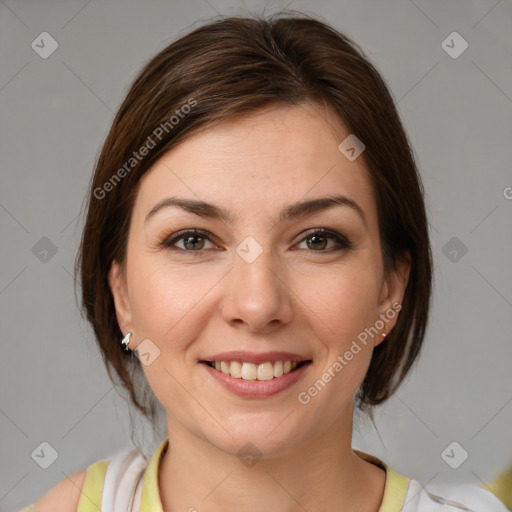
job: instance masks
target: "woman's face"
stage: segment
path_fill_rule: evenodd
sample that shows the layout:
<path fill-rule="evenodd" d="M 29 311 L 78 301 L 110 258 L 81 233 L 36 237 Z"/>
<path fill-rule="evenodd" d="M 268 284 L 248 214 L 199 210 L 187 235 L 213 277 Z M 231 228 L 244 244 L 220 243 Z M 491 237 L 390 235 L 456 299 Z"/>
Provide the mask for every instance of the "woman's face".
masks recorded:
<path fill-rule="evenodd" d="M 397 274 L 384 276 L 375 196 L 369 174 L 361 157 L 351 162 L 337 147 L 349 134 L 333 113 L 311 104 L 295 107 L 280 107 L 218 125 L 191 137 L 162 157 L 142 178 L 130 225 L 125 273 L 114 262 L 109 276 L 122 332 L 133 332 L 130 348 L 138 350 L 145 376 L 166 411 L 169 431 L 186 432 L 232 454 L 248 443 L 253 443 L 262 454 L 277 454 L 344 429 L 350 431 L 354 395 L 365 376 L 374 347 L 394 325 L 408 275 L 408 264 L 404 263 Z M 217 362 L 218 371 L 204 361 Z M 323 202 L 328 198 L 339 198 L 337 202 Z"/>

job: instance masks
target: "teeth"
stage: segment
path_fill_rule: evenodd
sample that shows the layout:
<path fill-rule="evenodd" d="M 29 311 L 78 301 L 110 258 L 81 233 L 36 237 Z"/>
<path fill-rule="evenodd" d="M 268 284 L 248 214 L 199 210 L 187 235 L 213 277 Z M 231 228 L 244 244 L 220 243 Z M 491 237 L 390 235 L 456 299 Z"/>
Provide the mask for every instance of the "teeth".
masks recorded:
<path fill-rule="evenodd" d="M 242 364 L 239 362 L 234 361 L 230 363 L 229 369 L 229 373 L 232 377 L 237 378 L 241 378 L 242 376 Z"/>
<path fill-rule="evenodd" d="M 280 377 L 284 374 L 289 373 L 298 366 L 299 363 L 295 361 L 284 361 L 266 362 L 259 364 L 244 362 L 233 361 L 229 362 L 224 361 L 212 363 L 216 370 L 221 372 L 234 378 L 241 378 L 245 380 L 269 380 Z"/>
<path fill-rule="evenodd" d="M 273 370 L 273 376 L 275 377 L 279 377 L 283 375 L 283 362 L 281 361 L 277 361 L 274 363 Z"/>
<path fill-rule="evenodd" d="M 257 370 L 257 380 L 270 380 L 274 378 L 273 371 L 273 366 L 271 362 L 266 362 L 258 365 Z"/>
<path fill-rule="evenodd" d="M 257 377 L 257 367 L 255 364 L 251 363 L 244 362 L 242 365 L 241 375 L 243 379 L 248 380 L 255 380 Z"/>

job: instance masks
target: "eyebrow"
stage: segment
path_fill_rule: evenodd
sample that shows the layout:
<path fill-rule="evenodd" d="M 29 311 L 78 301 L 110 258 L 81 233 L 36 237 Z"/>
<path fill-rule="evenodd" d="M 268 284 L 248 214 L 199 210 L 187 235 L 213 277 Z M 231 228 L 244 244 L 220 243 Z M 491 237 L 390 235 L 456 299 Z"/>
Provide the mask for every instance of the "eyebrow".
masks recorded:
<path fill-rule="evenodd" d="M 318 198 L 299 202 L 289 205 L 282 210 L 279 217 L 279 222 L 284 222 L 303 217 L 338 206 L 342 206 L 349 207 L 361 217 L 366 227 L 367 225 L 365 216 L 361 207 L 354 200 L 342 195 Z M 148 213 L 145 218 L 145 223 L 158 212 L 165 208 L 172 207 L 178 207 L 188 212 L 201 217 L 232 223 L 238 218 L 228 210 L 220 206 L 202 201 L 172 197 L 168 197 L 157 203 Z"/>

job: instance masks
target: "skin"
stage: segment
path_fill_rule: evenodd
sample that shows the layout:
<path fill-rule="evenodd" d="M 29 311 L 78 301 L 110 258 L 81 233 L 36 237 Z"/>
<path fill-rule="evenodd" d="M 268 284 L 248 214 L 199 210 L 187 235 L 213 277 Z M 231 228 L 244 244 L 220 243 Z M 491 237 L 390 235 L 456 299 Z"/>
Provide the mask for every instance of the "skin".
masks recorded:
<path fill-rule="evenodd" d="M 354 339 L 396 303 L 401 303 L 409 273 L 411 258 L 405 258 L 391 275 L 384 272 L 375 196 L 371 178 L 361 157 L 351 162 L 337 148 L 349 132 L 333 112 L 315 103 L 289 107 L 279 106 L 217 125 L 194 135 L 163 156 L 142 179 L 134 207 L 124 265 L 114 262 L 108 276 L 122 332 L 132 332 L 131 350 L 147 338 L 159 348 L 161 354 L 148 366 L 142 366 L 151 388 L 165 408 L 170 447 L 162 459 L 159 475 L 160 494 L 165 512 L 195 508 L 206 511 L 262 510 L 304 511 L 345 510 L 376 512 L 382 502 L 386 472 L 356 455 L 351 447 L 354 396 L 368 369 L 373 347 L 382 342 L 397 318 L 391 319 L 360 351 L 306 406 L 298 402 L 298 394 L 308 389 L 349 348 Z M 314 361 L 297 383 L 275 396 L 261 399 L 241 398 L 222 388 L 198 361 L 207 355 L 239 349 L 260 353 L 277 349 L 297 353 Z M 233 223 L 203 218 L 176 207 L 163 208 L 145 223 L 145 216 L 160 201 L 170 195 L 222 205 L 238 217 Z M 364 219 L 351 207 L 335 206 L 306 217 L 279 222 L 279 212 L 290 203 L 340 194 L 356 202 L 363 211 Z M 177 240 L 174 251 L 158 243 L 177 231 L 196 228 L 211 231 L 215 239 Z M 333 239 L 311 241 L 311 228 L 328 228 L 348 237 L 354 247 L 346 249 Z M 236 253 L 237 246 L 250 235 L 264 251 L 250 264 Z M 247 443 L 253 443 L 263 456 L 252 468 L 242 464 L 236 454 Z"/>

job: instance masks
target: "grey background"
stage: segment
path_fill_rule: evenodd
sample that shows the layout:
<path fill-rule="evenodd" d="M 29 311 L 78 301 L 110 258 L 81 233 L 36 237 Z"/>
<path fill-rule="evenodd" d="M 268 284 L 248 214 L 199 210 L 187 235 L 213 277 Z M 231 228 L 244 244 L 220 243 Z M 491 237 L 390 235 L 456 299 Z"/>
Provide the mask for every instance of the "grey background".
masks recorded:
<path fill-rule="evenodd" d="M 30 503 L 67 475 L 128 446 L 130 414 L 106 374 L 90 329 L 78 315 L 73 289 L 72 270 L 82 224 L 80 211 L 97 154 L 125 91 L 144 62 L 176 38 L 215 14 L 262 13 L 264 1 L 114 1 L 85 0 L 36 2 L 8 0 L 0 2 L 1 74 L 0 78 L 2 182 L 0 195 L 1 257 L 0 292 L 1 323 L 0 468 L 0 510 L 11 511 Z M 378 432 L 369 424 L 360 424 L 354 434 L 353 446 L 381 457 L 395 470 L 423 481 L 430 489 L 445 481 L 489 482 L 512 458 L 511 420 L 512 246 L 511 229 L 512 199 L 511 145 L 512 137 L 512 4 L 508 1 L 377 1 L 288 1 L 267 3 L 267 13 L 286 7 L 318 15 L 358 41 L 389 83 L 416 152 L 426 188 L 435 261 L 436 284 L 432 319 L 421 359 L 403 387 L 376 413 Z M 440 453 L 455 440 L 470 454 L 467 460 L 455 470 L 444 461 Z M 30 455 L 45 440 L 59 453 L 49 469 L 42 469 Z M 458 58 L 449 57 L 440 44 L 456 30 L 470 45 Z M 45 60 L 30 45 L 45 30 L 58 42 L 58 49 Z M 151 451 L 157 442 L 142 421 L 140 433 Z M 49 238 L 58 252 L 41 253 L 49 244 L 41 238 Z M 460 457 L 461 448 L 455 448 L 453 457 Z M 448 39 L 455 50 L 462 47 Z"/>

